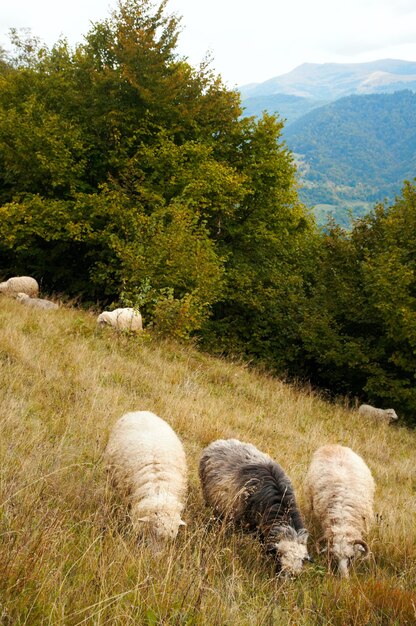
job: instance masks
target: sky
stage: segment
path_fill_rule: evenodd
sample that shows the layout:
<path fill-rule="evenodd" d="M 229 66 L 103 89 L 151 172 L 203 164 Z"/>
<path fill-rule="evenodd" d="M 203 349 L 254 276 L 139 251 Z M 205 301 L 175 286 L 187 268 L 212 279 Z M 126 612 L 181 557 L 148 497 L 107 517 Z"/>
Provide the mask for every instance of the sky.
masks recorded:
<path fill-rule="evenodd" d="M 304 62 L 316 63 L 335 62 L 341 63 L 362 62 L 388 58 L 416 61 L 416 0 L 207 0 L 203 2 L 196 0 L 169 0 L 167 10 L 182 17 L 178 52 L 187 58 L 192 65 L 198 65 L 209 52 L 212 58 L 212 67 L 230 87 L 263 81 L 290 71 Z M 30 28 L 33 34 L 50 46 L 63 34 L 72 45 L 81 42 L 93 22 L 107 18 L 115 5 L 115 0 L 3 0 L 0 4 L 0 45 L 7 49 L 9 45 L 7 33 L 11 27 Z"/>

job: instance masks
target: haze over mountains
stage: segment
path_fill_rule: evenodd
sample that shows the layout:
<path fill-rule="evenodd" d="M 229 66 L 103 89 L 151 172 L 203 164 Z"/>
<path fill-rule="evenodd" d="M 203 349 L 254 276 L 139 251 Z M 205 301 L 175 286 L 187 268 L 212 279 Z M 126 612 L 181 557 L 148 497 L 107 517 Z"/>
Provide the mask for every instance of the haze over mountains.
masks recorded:
<path fill-rule="evenodd" d="M 356 215 L 364 214 L 379 200 L 391 200 L 399 193 L 405 178 L 413 178 L 416 174 L 416 94 L 416 62 L 386 59 L 367 63 L 353 64 L 323 64 L 305 63 L 286 74 L 272 78 L 262 83 L 245 85 L 240 88 L 245 115 L 261 115 L 264 110 L 278 114 L 286 120 L 284 134 L 288 146 L 295 154 L 303 184 L 300 194 L 305 203 L 314 207 L 319 221 L 324 224 L 328 214 L 333 214 L 338 222 L 348 225 L 350 212 Z"/>
<path fill-rule="evenodd" d="M 313 63 L 305 63 L 286 74 L 272 78 L 264 82 L 246 85 L 239 88 L 243 98 L 276 94 L 285 94 L 320 100 L 332 100 L 352 94 L 388 93 L 404 89 L 411 89 L 416 90 L 416 62 L 386 59 L 365 63 L 344 64 L 332 63 L 319 64 Z"/>

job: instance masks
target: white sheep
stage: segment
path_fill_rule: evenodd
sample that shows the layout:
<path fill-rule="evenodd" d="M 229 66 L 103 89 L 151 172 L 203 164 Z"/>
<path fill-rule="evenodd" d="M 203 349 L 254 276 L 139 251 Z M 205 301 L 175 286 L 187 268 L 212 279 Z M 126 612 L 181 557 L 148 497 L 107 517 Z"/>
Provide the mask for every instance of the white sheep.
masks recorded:
<path fill-rule="evenodd" d="M 326 541 L 328 553 L 331 561 L 335 561 L 341 576 L 348 576 L 348 566 L 356 556 L 369 553 L 369 547 L 363 539 L 373 520 L 373 504 L 375 485 L 371 472 L 361 457 L 348 448 L 340 445 L 323 445 L 314 454 L 306 478 L 306 486 L 312 511 L 319 522 L 324 533 L 322 539 Z"/>
<path fill-rule="evenodd" d="M 128 505 L 131 522 L 136 533 L 149 532 L 155 541 L 163 541 L 176 537 L 179 527 L 186 524 L 181 518 L 187 491 L 187 466 L 185 453 L 181 442 L 172 428 L 162 419 L 153 413 L 146 411 L 138 411 L 125 414 L 116 423 L 111 432 L 105 454 L 107 467 L 110 472 L 113 484 Z"/>
<path fill-rule="evenodd" d="M 48 300 L 44 299 L 36 298 L 32 298 L 25 293 L 18 293 L 15 300 L 26 306 L 34 308 L 47 309 L 59 309 L 58 304 Z"/>
<path fill-rule="evenodd" d="M 358 409 L 358 413 L 364 417 L 375 418 L 388 424 L 399 419 L 394 409 L 384 409 L 376 408 L 370 405 L 366 404 L 362 404 Z"/>
<path fill-rule="evenodd" d="M 27 276 L 19 276 L 15 277 L 10 277 L 7 281 L 0 283 L 0 292 L 8 296 L 15 297 L 19 293 L 24 293 L 31 297 L 37 297 L 39 293 L 39 287 L 38 283 L 34 278 Z"/>
<path fill-rule="evenodd" d="M 100 314 L 97 319 L 97 323 L 100 325 L 109 325 L 119 330 L 140 331 L 143 329 L 142 322 L 142 317 L 140 313 L 137 309 L 130 307 L 125 308 L 118 308 L 112 311 L 105 311 Z"/>
<path fill-rule="evenodd" d="M 215 441 L 204 449 L 200 460 L 199 473 L 203 493 L 206 503 L 212 506 L 220 516 L 224 517 L 248 530 L 256 533 L 263 544 L 266 552 L 274 556 L 278 569 L 284 574 L 299 574 L 305 562 L 310 560 L 307 549 L 308 533 L 304 526 L 296 501 L 292 484 L 281 466 L 251 444 L 234 439 Z"/>

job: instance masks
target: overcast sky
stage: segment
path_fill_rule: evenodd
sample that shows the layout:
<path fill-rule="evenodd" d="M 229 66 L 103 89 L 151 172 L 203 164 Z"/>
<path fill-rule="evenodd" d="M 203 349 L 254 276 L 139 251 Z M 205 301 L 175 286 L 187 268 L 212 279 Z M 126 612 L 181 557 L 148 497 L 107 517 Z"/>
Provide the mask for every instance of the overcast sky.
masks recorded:
<path fill-rule="evenodd" d="M 168 10 L 182 16 L 182 31 L 178 51 L 196 66 L 209 50 L 213 58 L 213 66 L 230 87 L 253 82 L 260 82 L 289 71 L 304 62 L 359 62 L 387 58 L 392 58 L 416 61 L 416 0 L 249 0 L 207 0 L 203 2 L 196 0 L 169 0 Z M 0 5 L 0 43 L 7 48 L 8 44 L 7 34 L 10 27 L 27 27 L 50 46 L 63 34 L 73 44 L 82 41 L 82 36 L 89 30 L 91 21 L 98 21 L 108 16 L 116 0 L 1 0 Z"/>

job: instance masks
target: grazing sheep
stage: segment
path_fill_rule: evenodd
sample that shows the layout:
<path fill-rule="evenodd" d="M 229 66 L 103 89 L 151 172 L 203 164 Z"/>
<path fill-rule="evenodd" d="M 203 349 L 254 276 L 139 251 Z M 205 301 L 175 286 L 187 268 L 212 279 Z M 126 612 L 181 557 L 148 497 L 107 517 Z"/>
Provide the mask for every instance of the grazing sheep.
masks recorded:
<path fill-rule="evenodd" d="M 315 452 L 306 478 L 306 489 L 309 493 L 310 502 L 313 513 L 319 521 L 324 533 L 322 538 L 326 541 L 330 560 L 336 562 L 340 576 L 348 576 L 348 566 L 356 556 L 369 553 L 368 546 L 363 539 L 363 535 L 367 532 L 373 519 L 373 504 L 375 485 L 371 472 L 361 457 L 354 453 L 350 448 L 339 445 L 324 445 Z"/>
<path fill-rule="evenodd" d="M 258 450 L 254 445 L 241 442 L 235 439 L 217 440 L 204 449 L 200 461 L 199 472 L 203 493 L 206 503 L 212 506 L 218 514 L 243 526 L 248 530 L 257 532 L 267 552 L 273 554 L 282 573 L 289 574 L 298 574 L 301 570 L 304 562 L 310 560 L 307 550 L 308 533 L 304 527 L 296 502 L 292 484 L 282 468 L 267 455 Z"/>
<path fill-rule="evenodd" d="M 29 297 L 26 293 L 18 293 L 16 297 L 16 301 L 20 302 L 26 306 L 34 308 L 47 309 L 59 309 L 58 304 L 55 303 L 46 299 L 34 298 Z"/>
<path fill-rule="evenodd" d="M 156 541 L 162 541 L 176 537 L 179 527 L 186 524 L 181 519 L 187 488 L 187 466 L 185 454 L 182 444 L 175 432 L 163 419 L 148 411 L 138 411 L 125 414 L 116 423 L 111 432 L 105 454 L 107 467 L 111 474 L 114 486 L 129 505 L 131 522 L 136 533 L 148 530 Z"/>
<path fill-rule="evenodd" d="M 27 276 L 20 276 L 16 277 L 10 277 L 7 281 L 0 283 L 0 292 L 8 296 L 15 297 L 19 293 L 24 293 L 31 297 L 37 297 L 39 292 L 39 286 L 37 282 L 34 278 Z"/>
<path fill-rule="evenodd" d="M 104 311 L 98 316 L 97 321 L 98 325 L 103 325 L 107 324 L 119 330 L 142 331 L 142 317 L 139 311 L 131 307 L 126 308 L 118 308 L 112 311 Z"/>
<path fill-rule="evenodd" d="M 373 418 L 384 421 L 388 424 L 399 419 L 394 409 L 379 409 L 367 404 L 363 404 L 358 408 L 358 413 L 363 416 Z"/>

